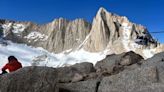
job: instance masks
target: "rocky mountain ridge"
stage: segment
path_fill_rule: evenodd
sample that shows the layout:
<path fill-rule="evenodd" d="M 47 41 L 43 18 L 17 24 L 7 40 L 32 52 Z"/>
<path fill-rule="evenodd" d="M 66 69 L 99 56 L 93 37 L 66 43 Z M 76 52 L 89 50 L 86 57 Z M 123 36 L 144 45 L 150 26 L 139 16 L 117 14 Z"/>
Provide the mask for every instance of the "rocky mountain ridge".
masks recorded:
<path fill-rule="evenodd" d="M 162 45 L 154 39 L 153 38 L 145 27 L 141 25 L 138 25 L 129 21 L 125 16 L 120 16 L 109 12 L 103 8 L 100 8 L 95 18 L 94 19 L 92 24 L 91 24 L 83 19 L 78 19 L 71 21 L 62 18 L 56 19 L 48 24 L 40 25 L 30 22 L 18 22 L 14 21 L 0 20 L 0 27 L 2 31 L 3 29 L 3 35 L 4 39 L 12 40 L 14 42 L 19 43 L 23 43 L 36 47 L 42 47 L 50 52 L 59 53 L 66 51 L 76 51 L 82 49 L 89 52 L 103 52 L 107 54 L 119 54 L 123 52 L 133 51 L 141 55 L 145 58 L 148 58 L 152 56 L 158 51 L 158 52 L 162 52 L 164 46 Z"/>

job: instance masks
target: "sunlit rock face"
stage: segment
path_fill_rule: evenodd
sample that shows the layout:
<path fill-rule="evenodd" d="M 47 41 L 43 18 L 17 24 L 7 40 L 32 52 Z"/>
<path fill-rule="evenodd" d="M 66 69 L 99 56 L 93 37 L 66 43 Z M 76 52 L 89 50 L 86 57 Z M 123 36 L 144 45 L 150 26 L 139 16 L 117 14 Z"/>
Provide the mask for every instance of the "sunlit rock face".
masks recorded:
<path fill-rule="evenodd" d="M 119 54 L 123 52 L 133 51 L 141 55 L 145 58 L 147 58 L 152 57 L 155 53 L 163 51 L 163 46 L 158 42 L 154 39 L 152 37 L 146 28 L 147 27 L 130 22 L 127 17 L 108 12 L 108 11 L 103 8 L 100 8 L 97 13 L 93 20 L 92 24 L 88 22 L 83 19 L 76 19 L 71 21 L 63 18 L 56 19 L 49 23 L 40 25 L 35 23 L 29 22 L 7 21 L 9 20 L 0 20 L 0 28 L 1 32 L 0 35 L 5 39 L 10 40 L 17 43 L 24 43 L 31 46 L 38 47 L 42 47 L 50 52 L 59 53 L 66 51 L 77 51 L 81 49 L 82 49 L 88 52 L 103 52 L 106 54 Z"/>
<path fill-rule="evenodd" d="M 55 27 L 51 32 L 49 36 L 48 37 L 45 47 L 46 48 L 50 51 L 54 51 L 58 53 L 63 51 L 71 49 L 75 49 L 79 47 L 77 46 L 80 46 L 81 42 L 82 44 L 84 40 L 89 33 L 90 31 L 91 25 L 89 23 L 82 19 L 77 19 L 73 21 L 69 22 L 64 19 L 60 19 L 58 20 L 54 20 L 52 23 L 53 27 Z"/>
<path fill-rule="evenodd" d="M 56 19 L 50 23 L 42 25 L 40 25 L 30 22 L 18 22 L 10 21 L 12 22 L 7 22 L 4 20 L 2 20 L 1 27 L 4 32 L 4 38 L 8 40 L 11 40 L 18 43 L 25 43 L 29 45 L 31 45 L 35 47 L 42 47 L 48 50 L 48 51 L 57 53 L 70 49 L 77 48 L 84 40 L 89 33 L 91 28 L 91 24 L 87 22 L 83 19 L 78 19 L 71 21 L 61 18 L 57 19 Z"/>
<path fill-rule="evenodd" d="M 127 18 L 123 16 L 119 16 L 115 14 L 107 12 L 104 8 L 100 8 L 96 16 L 93 21 L 92 27 L 88 40 L 85 45 L 85 49 L 92 52 L 97 52 L 105 50 L 107 50 L 111 51 L 115 53 L 119 53 L 132 50 L 139 50 L 142 48 L 153 48 L 157 46 L 157 43 L 152 37 L 144 26 L 135 24 L 135 23 L 130 22 Z"/>

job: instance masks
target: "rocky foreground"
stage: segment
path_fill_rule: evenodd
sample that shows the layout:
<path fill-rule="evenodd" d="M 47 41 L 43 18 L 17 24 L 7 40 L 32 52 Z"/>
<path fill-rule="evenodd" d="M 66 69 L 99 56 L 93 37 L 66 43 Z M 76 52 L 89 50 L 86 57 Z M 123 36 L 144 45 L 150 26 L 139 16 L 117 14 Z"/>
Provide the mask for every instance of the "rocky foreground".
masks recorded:
<path fill-rule="evenodd" d="M 68 67 L 54 68 L 44 67 L 33 66 L 29 67 L 25 67 L 14 72 L 0 76 L 0 92 L 164 92 L 164 52 L 157 54 L 153 57 L 149 59 L 145 60 L 139 55 L 134 53 L 135 52 L 126 52 L 128 53 L 124 53 L 116 55 L 115 54 L 107 56 L 104 60 L 100 61 L 94 66 L 90 63 L 85 62 L 83 63 L 76 64 Z"/>

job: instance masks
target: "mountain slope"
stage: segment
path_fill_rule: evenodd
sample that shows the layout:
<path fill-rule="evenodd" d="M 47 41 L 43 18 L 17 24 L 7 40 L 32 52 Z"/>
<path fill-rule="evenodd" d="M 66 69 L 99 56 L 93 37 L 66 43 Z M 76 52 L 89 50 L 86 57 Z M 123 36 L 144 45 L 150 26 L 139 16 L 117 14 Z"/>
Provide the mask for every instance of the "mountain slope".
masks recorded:
<path fill-rule="evenodd" d="M 94 18 L 91 30 L 90 35 L 87 42 L 85 43 L 84 48 L 85 50 L 93 52 L 100 52 L 106 50 L 110 52 L 108 53 L 114 53 L 119 54 L 119 53 L 131 51 L 131 50 L 141 55 L 146 58 L 151 57 L 150 55 L 148 56 L 144 55 L 145 50 L 151 50 L 157 47 L 158 46 L 158 42 L 154 39 L 152 37 L 148 31 L 144 26 L 138 25 L 129 21 L 126 17 L 119 16 L 115 14 L 107 12 L 104 8 L 100 8 L 95 18 Z M 152 51 L 148 52 L 146 53 L 152 53 L 150 52 Z M 152 55 L 154 54 L 153 52 Z"/>
<path fill-rule="evenodd" d="M 36 48 L 34 47 L 28 46 L 25 44 L 17 44 L 10 41 L 5 41 L 1 39 L 0 42 L 0 60 L 1 60 L 0 64 L 0 68 L 1 68 L 9 61 L 7 60 L 8 56 L 13 55 L 18 58 L 18 59 L 22 64 L 24 66 L 41 66 L 56 67 L 60 67 L 70 65 L 77 63 L 84 62 L 91 62 L 95 64 L 96 62 L 97 61 L 102 60 L 106 55 L 102 53 L 90 53 L 83 50 L 72 52 L 68 54 L 66 54 L 70 51 L 65 51 L 59 54 L 57 54 L 51 53 L 44 49 L 40 47 Z"/>
<path fill-rule="evenodd" d="M 0 38 L 4 39 L 0 42 L 2 43 L 6 41 L 6 40 L 10 40 L 9 45 L 5 46 L 1 44 L 1 59 L 3 62 L 6 61 L 7 56 L 11 54 L 21 59 L 27 65 L 35 64 L 38 65 L 46 65 L 56 67 L 60 66 L 73 64 L 79 62 L 85 62 L 85 61 L 94 63 L 102 59 L 107 55 L 112 54 L 119 54 L 123 52 L 133 51 L 141 55 L 146 59 L 151 57 L 156 53 L 164 51 L 164 46 L 158 42 L 153 38 L 145 27 L 141 25 L 138 25 L 129 21 L 125 16 L 120 16 L 109 12 L 103 8 L 100 8 L 97 13 L 93 21 L 92 25 L 83 19 L 78 19 L 71 21 L 61 18 L 55 20 L 47 24 L 39 25 L 35 23 L 29 22 L 24 22 L 4 20 L 0 20 Z M 29 53 L 26 57 L 21 57 L 25 52 Z M 20 44 L 25 44 L 28 46 L 23 46 Z M 42 50 L 37 48 L 39 47 L 43 48 Z M 14 52 L 12 48 L 16 48 Z M 5 56 L 5 59 L 2 57 Z M 37 60 L 35 60 L 35 56 Z M 25 58 L 24 60 L 21 58 Z"/>
<path fill-rule="evenodd" d="M 69 21 L 65 19 L 61 18 L 57 19 L 56 19 L 50 23 L 42 25 L 38 25 L 34 23 L 28 22 L 22 22 L 10 21 L 0 20 L 3 21 L 1 25 L 0 25 L 2 29 L 4 32 L 4 38 L 8 40 L 10 40 L 17 43 L 23 43 L 36 47 L 42 47 L 46 49 L 51 52 L 59 53 L 65 50 L 68 50 L 79 46 L 90 32 L 91 24 L 82 19 L 77 19 L 73 21 Z"/>

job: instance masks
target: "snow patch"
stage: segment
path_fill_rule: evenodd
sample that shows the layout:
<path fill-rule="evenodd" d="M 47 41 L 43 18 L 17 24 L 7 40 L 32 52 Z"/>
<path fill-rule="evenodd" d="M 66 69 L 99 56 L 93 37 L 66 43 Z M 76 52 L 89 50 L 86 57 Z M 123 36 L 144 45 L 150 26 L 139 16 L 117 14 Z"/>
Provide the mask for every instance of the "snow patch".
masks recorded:
<path fill-rule="evenodd" d="M 13 28 L 12 32 L 16 34 L 21 33 L 25 30 L 26 26 L 22 24 L 13 24 L 12 28 L 13 26 Z"/>
<path fill-rule="evenodd" d="M 24 38 L 31 40 L 38 41 L 36 40 L 41 39 L 43 41 L 44 41 L 48 39 L 48 35 L 47 37 L 46 35 L 36 31 L 34 31 L 30 33 L 26 36 Z"/>
<path fill-rule="evenodd" d="M 153 49 L 144 49 L 143 52 L 145 58 L 152 58 L 150 57 L 154 56 L 155 53 L 154 53 Z"/>
<path fill-rule="evenodd" d="M 18 36 L 20 36 L 20 32 L 21 33 L 25 30 L 26 26 L 22 24 L 12 23 L 5 23 L 7 24 L 3 24 L 2 27 L 4 29 L 3 33 L 4 31 L 4 37 L 11 31 Z"/>
<path fill-rule="evenodd" d="M 7 29 L 11 27 L 12 25 L 12 23 L 6 23 L 8 24 L 3 24 L 2 27 L 3 29 Z"/>
<path fill-rule="evenodd" d="M 0 68 L 1 68 L 8 62 L 7 60 L 8 56 L 13 55 L 21 62 L 23 66 L 30 66 L 34 65 L 39 66 L 58 67 L 60 67 L 68 65 L 72 65 L 76 63 L 85 62 L 90 62 L 94 64 L 98 61 L 104 59 L 106 56 L 106 54 L 101 52 L 102 53 L 91 53 L 86 51 L 82 49 L 77 51 L 74 51 L 68 54 L 64 53 L 66 52 L 70 52 L 70 50 L 68 50 L 58 54 L 52 53 L 50 53 L 42 48 L 41 47 L 37 48 L 31 47 L 24 44 L 19 44 L 13 43 L 9 41 L 8 42 L 9 45 L 5 46 L 0 44 L 0 60 L 1 60 L 0 64 Z"/>

